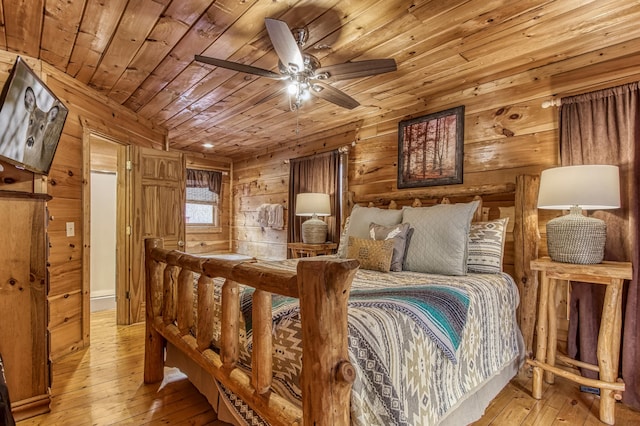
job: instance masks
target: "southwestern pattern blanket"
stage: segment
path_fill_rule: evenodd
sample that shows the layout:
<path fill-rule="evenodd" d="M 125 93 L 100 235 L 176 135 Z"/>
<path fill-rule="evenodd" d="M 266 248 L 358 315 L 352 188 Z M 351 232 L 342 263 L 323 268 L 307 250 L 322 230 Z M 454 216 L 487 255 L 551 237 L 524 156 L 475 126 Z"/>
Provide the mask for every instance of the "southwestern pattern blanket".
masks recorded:
<path fill-rule="evenodd" d="M 407 272 L 385 273 L 359 270 L 354 280 L 349 303 L 349 341 L 350 359 L 357 372 L 351 399 L 352 425 L 394 425 L 437 424 L 453 408 L 504 366 L 522 356 L 520 332 L 516 322 L 515 311 L 519 301 L 516 285 L 508 274 L 472 274 L 462 277 L 454 277 Z M 274 335 L 274 391 L 300 403 L 301 333 L 297 301 L 285 297 L 273 296 Z M 250 365 L 251 343 L 251 289 L 246 288 L 241 296 L 244 327 L 241 338 L 243 369 Z M 221 395 L 229 401 L 240 418 L 252 425 L 265 423 L 241 401 L 221 386 Z M 296 269 L 296 260 L 269 263 L 284 269 Z"/>

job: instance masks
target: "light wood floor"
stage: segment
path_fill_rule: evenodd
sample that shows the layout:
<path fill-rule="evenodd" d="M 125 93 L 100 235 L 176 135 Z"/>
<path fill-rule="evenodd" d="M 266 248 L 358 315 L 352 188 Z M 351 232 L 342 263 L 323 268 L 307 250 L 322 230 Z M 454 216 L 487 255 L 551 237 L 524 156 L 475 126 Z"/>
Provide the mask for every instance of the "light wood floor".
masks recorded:
<path fill-rule="evenodd" d="M 227 424 L 217 420 L 216 415 L 207 402 L 179 371 L 172 369 L 165 369 L 165 381 L 161 384 L 147 385 L 143 384 L 144 325 L 116 326 L 115 310 L 91 314 L 91 347 L 54 362 L 51 413 L 20 422 L 17 426 L 36 425 L 180 425 L 185 424 L 222 426 Z M 573 383 L 559 378 L 553 386 L 546 385 L 543 400 L 537 401 L 530 396 L 530 378 L 515 378 L 494 400 L 487 409 L 485 416 L 474 425 L 533 425 L 537 426 L 560 425 L 603 425 L 598 420 L 598 398 L 588 394 L 581 393 Z M 616 426 L 640 425 L 640 414 L 620 404 L 616 405 Z"/>

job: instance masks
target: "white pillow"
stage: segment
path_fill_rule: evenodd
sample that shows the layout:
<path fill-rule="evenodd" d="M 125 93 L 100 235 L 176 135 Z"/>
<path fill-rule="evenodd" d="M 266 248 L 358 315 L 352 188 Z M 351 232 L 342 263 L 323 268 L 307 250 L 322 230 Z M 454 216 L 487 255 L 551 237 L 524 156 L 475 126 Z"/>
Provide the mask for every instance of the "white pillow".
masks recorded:
<path fill-rule="evenodd" d="M 369 238 L 369 226 L 371 222 L 385 226 L 391 226 L 401 223 L 403 214 L 402 210 L 388 209 L 383 209 L 375 207 L 362 207 L 355 205 L 352 210 L 351 214 L 348 219 L 348 226 L 345 222 L 345 228 L 341 237 L 337 253 L 338 257 L 346 258 L 347 252 L 347 243 L 350 237 L 362 238 L 366 239 Z"/>
<path fill-rule="evenodd" d="M 411 208 L 406 206 L 403 210 L 403 223 L 410 223 L 414 230 L 406 256 L 404 266 L 406 270 L 417 272 L 451 275 L 467 275 L 467 255 L 470 224 L 478 205 L 478 200 L 470 203 L 446 204 L 440 204 L 428 207 Z"/>

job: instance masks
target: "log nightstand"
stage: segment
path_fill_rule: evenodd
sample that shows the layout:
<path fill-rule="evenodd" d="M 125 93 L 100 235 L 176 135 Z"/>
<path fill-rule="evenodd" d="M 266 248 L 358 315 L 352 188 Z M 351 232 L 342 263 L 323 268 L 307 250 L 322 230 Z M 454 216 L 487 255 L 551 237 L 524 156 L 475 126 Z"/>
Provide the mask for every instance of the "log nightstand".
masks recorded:
<path fill-rule="evenodd" d="M 543 372 L 545 380 L 552 385 L 554 378 L 554 374 L 587 386 L 600 388 L 600 421 L 611 425 L 615 424 L 615 400 L 621 398 L 620 393 L 625 390 L 625 384 L 618 380 L 618 368 L 620 348 L 621 322 L 622 311 L 621 306 L 623 281 L 632 277 L 632 264 L 627 262 L 605 262 L 598 264 L 583 265 L 555 262 L 548 258 L 542 258 L 531 261 L 531 270 L 540 271 L 541 277 L 538 310 L 536 359 L 526 361 L 533 366 L 532 396 L 541 400 Z M 597 351 L 598 366 L 574 360 L 556 352 L 556 340 L 557 334 L 555 289 L 557 280 L 581 281 L 606 286 L 603 310 L 598 338 Z M 556 358 L 567 365 L 584 368 L 599 372 L 599 380 L 586 378 L 555 366 Z"/>
<path fill-rule="evenodd" d="M 337 243 L 305 244 L 307 243 L 288 243 L 288 249 L 290 250 L 292 258 L 296 258 L 311 257 L 321 255 L 326 255 L 333 254 L 337 248 Z"/>

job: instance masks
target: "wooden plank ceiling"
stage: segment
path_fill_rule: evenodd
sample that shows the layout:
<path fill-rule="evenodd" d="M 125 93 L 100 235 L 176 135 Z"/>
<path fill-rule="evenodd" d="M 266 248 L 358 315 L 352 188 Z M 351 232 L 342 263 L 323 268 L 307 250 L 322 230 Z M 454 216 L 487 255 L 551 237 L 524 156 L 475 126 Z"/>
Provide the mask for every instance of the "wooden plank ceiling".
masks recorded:
<path fill-rule="evenodd" d="M 640 4 L 634 0 L 364 0 L 353 1 L 321 0 L 1 0 L 0 48 L 39 58 L 156 123 L 168 129 L 171 148 L 205 152 L 204 142 L 215 144 L 214 152 L 224 156 L 235 157 L 286 143 L 295 143 L 296 139 L 345 124 L 394 113 L 409 106 L 423 106 L 427 112 L 430 97 L 467 90 L 471 97 L 477 85 L 614 45 L 629 45 L 620 51 L 630 54 L 640 46 Z M 342 108 L 313 97 L 297 112 L 291 112 L 284 82 L 241 73 L 194 62 L 196 53 L 277 71 L 278 60 L 264 26 L 266 16 L 286 21 L 291 28 L 307 26 L 311 36 L 304 50 L 318 57 L 323 66 L 354 60 L 394 58 L 398 65 L 397 72 L 330 83 L 355 98 L 362 105 L 352 110 Z"/>

